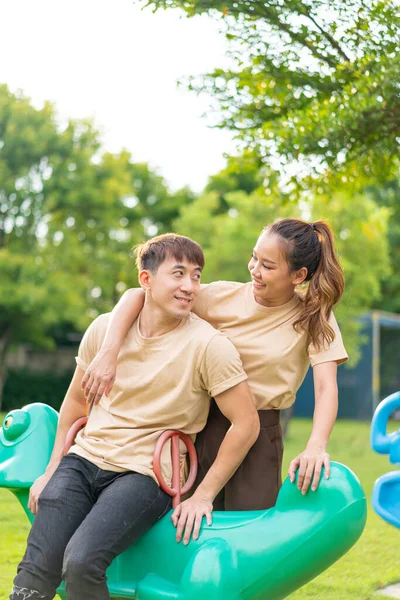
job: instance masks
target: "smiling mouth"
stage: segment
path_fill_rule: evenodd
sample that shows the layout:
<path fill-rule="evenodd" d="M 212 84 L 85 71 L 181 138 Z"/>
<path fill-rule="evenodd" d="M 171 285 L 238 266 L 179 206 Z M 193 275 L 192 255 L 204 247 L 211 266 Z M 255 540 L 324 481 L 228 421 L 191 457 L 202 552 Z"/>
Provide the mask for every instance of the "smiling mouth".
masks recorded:
<path fill-rule="evenodd" d="M 252 281 L 253 285 L 255 285 L 257 287 L 266 287 L 266 285 L 257 281 L 253 278 Z"/>
<path fill-rule="evenodd" d="M 192 299 L 191 298 L 187 298 L 174 296 L 175 300 L 176 299 L 184 305 L 189 305 L 192 301 Z"/>

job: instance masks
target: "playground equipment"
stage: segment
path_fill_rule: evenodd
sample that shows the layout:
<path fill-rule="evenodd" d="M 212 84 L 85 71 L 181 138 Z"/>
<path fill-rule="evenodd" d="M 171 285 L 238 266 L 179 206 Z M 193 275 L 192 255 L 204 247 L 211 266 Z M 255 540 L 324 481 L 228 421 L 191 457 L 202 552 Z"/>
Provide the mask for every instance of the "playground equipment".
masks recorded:
<path fill-rule="evenodd" d="M 161 600 L 280 600 L 321 573 L 351 548 L 363 531 L 366 518 L 366 499 L 358 479 L 349 469 L 340 464 L 332 462 L 330 479 L 323 478 L 317 490 L 304 496 L 288 479 L 283 484 L 275 507 L 264 511 L 238 512 L 214 512 L 212 526 L 203 525 L 199 538 L 185 546 L 175 541 L 175 530 L 168 515 L 156 523 L 136 544 L 114 560 L 107 572 L 110 593 L 113 599 Z M 57 412 L 45 405 L 38 403 L 10 412 L 4 420 L 0 435 L 0 486 L 10 489 L 17 497 L 32 522 L 33 516 L 27 508 L 29 489 L 35 479 L 44 472 L 51 453 L 58 417 Z M 65 592 L 61 586 L 58 593 L 65 599 Z"/>
<path fill-rule="evenodd" d="M 387 427 L 388 421 L 393 412 L 400 409 L 400 392 L 396 392 L 385 399 L 378 405 L 373 418 L 371 426 L 371 443 L 372 449 L 381 454 L 388 454 L 390 462 L 395 465 L 400 465 L 400 429 L 390 434 L 387 433 Z M 372 505 L 377 514 L 394 526 L 400 528 L 400 471 L 393 471 L 384 475 L 377 480 L 374 485 L 372 495 Z"/>

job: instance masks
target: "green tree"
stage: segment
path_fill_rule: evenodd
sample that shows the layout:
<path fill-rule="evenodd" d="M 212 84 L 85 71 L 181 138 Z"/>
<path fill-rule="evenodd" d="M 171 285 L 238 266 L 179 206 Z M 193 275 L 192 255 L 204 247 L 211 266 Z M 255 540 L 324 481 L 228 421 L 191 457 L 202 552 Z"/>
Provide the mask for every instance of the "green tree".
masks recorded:
<path fill-rule="evenodd" d="M 116 155 L 105 153 L 94 167 L 96 183 L 97 203 L 93 204 L 89 212 L 81 211 L 72 216 L 61 213 L 61 219 L 54 224 L 60 249 L 65 261 L 69 261 L 72 252 L 72 262 L 84 275 L 87 288 L 86 300 L 91 309 L 89 314 L 93 317 L 102 312 L 106 312 L 115 304 L 126 287 L 137 284 L 137 273 L 132 259 L 132 247 L 152 236 L 171 230 L 173 220 L 178 216 L 180 206 L 192 201 L 193 195 L 191 191 L 185 188 L 174 193 L 169 191 L 162 177 L 152 170 L 144 163 L 133 163 L 129 152 L 123 151 Z"/>
<path fill-rule="evenodd" d="M 381 294 L 373 294 L 370 307 L 391 312 L 400 312 L 400 186 L 399 179 L 395 177 L 389 180 L 381 182 L 375 180 L 364 173 L 357 163 L 346 164 L 340 171 L 329 170 L 323 178 L 316 179 L 311 176 L 305 178 L 303 182 L 304 188 L 308 188 L 309 192 L 302 191 L 300 195 L 303 199 L 323 198 L 323 211 L 319 211 L 320 216 L 329 215 L 334 208 L 330 201 L 331 197 L 336 197 L 338 192 L 342 195 L 342 201 L 345 212 L 351 209 L 350 204 L 357 206 L 365 199 L 367 205 L 373 204 L 377 207 L 383 208 L 388 224 L 384 229 L 377 227 L 376 234 L 388 238 L 383 240 L 382 253 L 382 270 L 376 272 L 376 280 L 373 288 L 380 284 Z M 351 245 L 351 241 L 344 240 L 343 245 Z M 369 289 L 366 284 L 366 297 L 368 297 Z M 390 268 L 386 267 L 389 258 Z M 366 269 L 366 282 L 369 277 Z M 363 210 L 360 205 L 361 215 Z M 358 283 L 362 286 L 362 280 Z"/>
<path fill-rule="evenodd" d="M 353 364 L 358 360 L 360 343 L 359 328 L 356 318 L 370 308 L 371 304 L 381 297 L 381 281 L 390 273 L 387 235 L 389 212 L 387 208 L 377 206 L 373 199 L 364 195 L 349 195 L 345 186 L 338 188 L 334 194 L 316 194 L 308 197 L 308 205 L 283 202 L 277 178 L 270 175 L 268 188 L 261 187 L 248 194 L 243 191 L 230 192 L 224 196 L 229 207 L 226 212 L 217 214 L 220 199 L 216 192 L 209 192 L 182 209 L 180 218 L 176 222 L 176 230 L 192 237 L 201 243 L 205 249 L 206 263 L 204 282 L 223 279 L 247 282 L 249 278 L 247 266 L 256 240 L 264 226 L 279 218 L 290 217 L 304 217 L 305 211 L 310 211 L 308 217 L 313 220 L 329 217 L 328 221 L 335 233 L 336 246 L 345 271 L 346 283 L 346 293 L 336 312 L 340 320 L 346 342 Z"/>
<path fill-rule="evenodd" d="M 90 121 L 70 121 L 62 130 L 55 120 L 53 107 L 47 103 L 39 110 L 21 93 L 13 93 L 3 84 L 0 88 L 0 276 L 2 284 L 0 288 L 0 401 L 6 370 L 5 357 L 12 344 L 31 342 L 35 344 L 52 345 L 51 328 L 66 322 L 78 330 L 83 330 L 94 316 L 110 309 L 126 286 L 135 283 L 135 270 L 129 258 L 131 247 L 156 232 L 170 229 L 172 220 L 177 217 L 179 205 L 193 199 L 188 189 L 171 194 L 160 176 L 153 172 L 144 164 L 134 164 L 130 154 L 124 150 L 116 155 L 101 152 L 98 133 Z"/>
<path fill-rule="evenodd" d="M 388 234 L 390 219 L 390 212 L 387 208 L 378 206 L 367 194 L 352 194 L 343 186 L 332 193 L 316 195 L 310 199 L 312 219 L 324 219 L 329 215 L 328 221 L 335 233 L 336 246 L 345 274 L 346 287 L 344 296 L 337 309 L 337 315 L 340 320 L 350 357 L 350 364 L 356 363 L 360 355 L 360 324 L 357 318 L 382 299 L 382 283 L 391 273 L 389 253 Z"/>
<path fill-rule="evenodd" d="M 378 205 L 386 207 L 390 213 L 390 226 L 388 230 L 388 235 L 389 251 L 392 267 L 391 271 L 388 277 L 384 278 L 382 285 L 382 297 L 380 301 L 375 303 L 375 307 L 389 312 L 400 313 L 400 182 L 397 178 L 378 186 L 370 186 L 366 190 Z"/>
<path fill-rule="evenodd" d="M 85 192 L 72 182 L 76 177 L 74 165 L 85 165 L 87 155 L 95 155 L 99 147 L 96 134 L 88 123 L 75 124 L 71 123 L 62 131 L 57 130 L 51 104 L 45 104 L 42 109 L 35 109 L 22 94 L 12 94 L 4 84 L 0 89 L 0 273 L 2 284 L 0 290 L 0 391 L 3 385 L 5 374 L 5 356 L 11 344 L 22 340 L 43 343 L 47 342 L 46 328 L 61 318 L 77 322 L 84 314 L 84 296 L 81 278 L 72 279 L 68 270 L 59 271 L 57 257 L 57 236 L 52 236 L 51 222 L 57 218 L 62 205 L 66 206 L 65 212 L 76 211 Z M 59 189 L 54 184 L 55 173 L 60 181 Z M 69 192 L 72 186 L 75 190 L 75 197 Z"/>
<path fill-rule="evenodd" d="M 399 82 L 400 78 L 399 42 L 400 16 L 397 3 L 390 0 L 321 0 L 317 2 L 309 0 L 150 0 L 146 3 L 153 8 L 183 8 L 189 17 L 207 13 L 219 22 L 227 40 L 231 59 L 230 67 L 190 80 L 190 87 L 196 91 L 209 93 L 216 108 L 218 126 L 232 130 L 255 163 L 268 166 L 278 173 L 283 204 L 289 202 L 295 211 L 298 204 L 306 214 L 330 218 L 339 235 L 338 244 L 342 246 L 348 282 L 345 301 L 352 301 L 354 315 L 382 301 L 379 289 L 384 279 L 384 308 L 399 309 L 400 283 L 396 275 L 400 268 L 397 193 L 392 182 L 399 174 L 400 110 Z M 373 279 L 369 277 L 371 271 L 361 250 L 355 249 L 353 241 L 372 249 Z M 374 221 L 382 241 L 364 238 Z M 394 274 L 389 276 L 387 236 L 389 235 L 391 257 Z M 391 228 L 387 229 L 388 212 L 377 207 L 388 207 L 391 212 Z M 336 226 L 346 216 L 348 222 L 345 228 Z M 345 230 L 352 233 L 347 240 Z M 357 215 L 367 218 L 364 223 Z"/>
<path fill-rule="evenodd" d="M 219 124 L 236 132 L 247 148 L 254 147 L 262 158 L 279 160 L 283 168 L 292 163 L 301 165 L 296 174 L 298 180 L 305 171 L 314 170 L 318 175 L 327 168 L 336 169 L 355 161 L 367 176 L 384 181 L 398 165 L 400 96 L 398 90 L 400 75 L 399 47 L 400 15 L 397 3 L 389 0 L 283 0 L 150 0 L 146 3 L 154 8 L 182 7 L 189 16 L 207 13 L 219 21 L 229 43 L 232 65 L 230 69 L 217 69 L 206 77 L 192 80 L 191 88 L 210 93 L 217 102 Z"/>
<path fill-rule="evenodd" d="M 266 170 L 259 158 L 254 152 L 245 152 L 241 155 L 237 156 L 228 156 L 226 167 L 216 174 L 211 176 L 208 183 L 205 188 L 205 193 L 212 192 L 217 192 L 219 199 L 218 212 L 225 212 L 229 209 L 229 204 L 226 200 L 226 195 L 231 192 L 242 191 L 249 194 L 263 186 L 265 178 L 264 174 Z"/>

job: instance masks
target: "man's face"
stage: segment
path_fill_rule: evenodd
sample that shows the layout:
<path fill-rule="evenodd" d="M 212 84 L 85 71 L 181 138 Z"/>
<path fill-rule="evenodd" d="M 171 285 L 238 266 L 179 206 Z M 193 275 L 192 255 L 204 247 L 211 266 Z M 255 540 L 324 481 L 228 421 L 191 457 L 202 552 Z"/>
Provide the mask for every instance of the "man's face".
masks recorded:
<path fill-rule="evenodd" d="M 167 258 L 159 267 L 155 275 L 147 270 L 148 278 L 148 292 L 152 301 L 164 312 L 170 317 L 180 319 L 186 317 L 191 310 L 200 290 L 200 279 L 202 270 L 200 266 L 195 264 L 189 263 L 186 259 L 179 261 L 173 258 Z"/>

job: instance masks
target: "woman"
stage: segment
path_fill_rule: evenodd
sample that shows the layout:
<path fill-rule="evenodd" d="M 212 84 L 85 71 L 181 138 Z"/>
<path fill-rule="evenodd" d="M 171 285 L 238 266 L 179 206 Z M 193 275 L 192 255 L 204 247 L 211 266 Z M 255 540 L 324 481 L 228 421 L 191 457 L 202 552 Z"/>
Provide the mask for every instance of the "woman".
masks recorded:
<path fill-rule="evenodd" d="M 290 463 L 289 476 L 293 483 L 298 469 L 298 487 L 304 495 L 310 486 L 313 491 L 318 487 L 323 465 L 328 478 L 330 466 L 326 446 L 337 415 L 338 397 L 336 377 L 338 365 L 348 359 L 332 309 L 341 298 L 344 287 L 343 273 L 335 254 L 332 231 L 322 220 L 311 224 L 298 219 L 283 219 L 265 228 L 258 239 L 248 266 L 252 279 L 251 283 L 216 282 L 203 286 L 193 312 L 227 335 L 239 351 L 260 417 L 261 431 L 259 438 L 235 474 L 214 501 L 214 510 L 252 510 L 269 508 L 275 504 L 280 485 L 283 448 L 279 418 L 280 410 L 291 406 L 310 364 L 313 368 L 315 395 L 315 407 L 312 431 L 306 449 Z M 104 392 L 109 394 L 115 377 L 115 361 L 123 338 L 142 308 L 144 291 L 135 289 L 126 292 L 114 310 L 102 348 L 90 366 L 81 384 L 89 400 L 99 401 Z M 207 425 L 196 441 L 199 463 L 198 483 L 212 464 L 229 424 L 213 403 Z M 307 281 L 308 287 L 304 293 L 296 293 L 296 288 Z"/>

